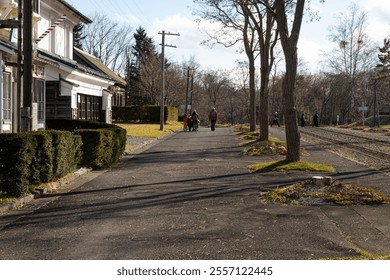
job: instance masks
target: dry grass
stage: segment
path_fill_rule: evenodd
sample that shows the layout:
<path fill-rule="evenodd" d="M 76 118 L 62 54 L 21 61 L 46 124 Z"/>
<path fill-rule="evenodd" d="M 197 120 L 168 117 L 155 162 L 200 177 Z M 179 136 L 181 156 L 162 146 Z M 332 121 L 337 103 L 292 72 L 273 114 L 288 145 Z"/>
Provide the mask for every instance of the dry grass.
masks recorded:
<path fill-rule="evenodd" d="M 0 205 L 2 205 L 16 201 L 17 198 L 15 197 L 9 196 L 6 194 L 0 191 Z"/>
<path fill-rule="evenodd" d="M 276 161 L 254 164 L 249 166 L 249 168 L 253 171 L 257 172 L 278 171 L 295 170 L 302 171 L 306 171 L 329 172 L 333 172 L 335 171 L 334 167 L 328 165 L 303 161 L 301 161 L 289 163 L 284 160 L 279 160 L 281 161 Z"/>
<path fill-rule="evenodd" d="M 390 255 L 379 255 L 370 253 L 364 250 L 358 250 L 356 256 L 351 256 L 335 258 L 322 259 L 325 260 L 390 260 Z"/>
<path fill-rule="evenodd" d="M 179 122 L 169 122 L 171 123 L 167 123 L 164 125 L 164 129 L 162 132 L 160 129 L 160 124 L 125 124 L 119 123 L 121 124 L 115 124 L 127 130 L 127 135 L 132 136 L 151 138 L 159 138 L 178 130 L 183 128 L 183 123 Z"/>
<path fill-rule="evenodd" d="M 245 131 L 245 128 L 235 128 L 240 131 L 238 134 L 243 142 L 240 143 L 240 146 L 245 147 L 245 149 L 243 153 L 244 155 L 255 156 L 267 154 L 274 154 L 285 155 L 287 152 L 286 143 L 275 138 L 270 137 L 269 141 L 261 141 L 258 139 L 259 135 L 257 132 L 249 132 Z"/>
<path fill-rule="evenodd" d="M 287 151 L 286 145 L 284 142 L 272 139 L 268 141 L 258 141 L 250 142 L 245 146 L 248 146 L 243 153 L 246 155 L 255 156 L 267 154 L 273 154 L 286 155 Z"/>
<path fill-rule="evenodd" d="M 324 205 L 328 204 L 335 205 L 372 205 L 385 204 L 389 203 L 389 198 L 380 192 L 371 188 L 349 184 L 345 184 L 335 181 L 328 186 L 320 186 L 313 184 L 310 179 L 309 181 L 300 182 L 292 185 L 261 194 L 261 199 L 266 202 L 290 205 Z"/>

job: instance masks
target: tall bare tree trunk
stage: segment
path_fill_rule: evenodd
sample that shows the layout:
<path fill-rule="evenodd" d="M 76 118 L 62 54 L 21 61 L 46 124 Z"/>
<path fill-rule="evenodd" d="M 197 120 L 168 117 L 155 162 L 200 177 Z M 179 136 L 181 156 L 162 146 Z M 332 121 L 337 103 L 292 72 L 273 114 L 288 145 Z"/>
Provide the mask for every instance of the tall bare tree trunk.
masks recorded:
<path fill-rule="evenodd" d="M 255 77 L 255 64 L 253 55 L 251 58 L 248 54 L 249 70 L 249 80 L 250 100 L 249 112 L 250 122 L 250 131 L 255 131 L 256 129 L 256 98 Z"/>
<path fill-rule="evenodd" d="M 246 54 L 248 59 L 249 69 L 249 93 L 250 91 L 249 117 L 250 131 L 256 131 L 256 94 L 255 71 L 254 40 L 254 32 L 253 28 L 250 24 L 250 19 L 249 15 L 244 13 L 244 19 L 243 34 L 244 46 Z M 244 7 L 241 8 L 244 10 Z"/>
<path fill-rule="evenodd" d="M 258 43 L 260 50 L 261 67 L 260 68 L 260 104 L 259 109 L 260 131 L 260 141 L 267 141 L 269 137 L 269 87 L 269 78 L 274 59 L 273 54 L 273 50 L 277 42 L 278 32 L 274 30 L 275 19 L 273 11 L 269 9 L 264 9 L 263 5 L 269 5 L 269 1 L 265 0 L 262 4 L 252 0 L 241 0 L 242 9 L 244 13 L 251 21 L 253 26 L 257 33 L 258 39 Z"/>
<path fill-rule="evenodd" d="M 305 0 L 297 0 L 295 4 L 295 11 L 291 31 L 289 30 L 288 23 L 289 22 L 286 11 L 286 2 L 283 0 L 275 0 L 275 8 L 277 25 L 285 58 L 286 68 L 286 73 L 283 82 L 283 104 L 285 120 L 285 124 L 287 147 L 286 161 L 291 162 L 300 161 L 300 136 L 298 128 L 296 107 L 295 104 L 295 96 L 294 92 L 296 80 L 297 66 L 297 47 L 303 15 Z"/>
<path fill-rule="evenodd" d="M 283 81 L 283 105 L 285 121 L 285 127 L 287 147 L 287 151 L 286 160 L 290 162 L 300 161 L 300 135 L 298 127 L 297 118 L 297 112 L 295 104 L 294 91 L 296 81 L 297 65 L 297 60 L 296 47 L 291 47 L 288 51 L 286 58 L 286 74 Z"/>
<path fill-rule="evenodd" d="M 260 141 L 267 141 L 269 137 L 269 125 L 268 127 L 269 121 L 269 87 L 268 89 L 269 83 L 269 73 L 268 68 L 270 68 L 267 61 L 264 62 L 263 58 L 262 60 L 261 78 L 260 93 Z"/>

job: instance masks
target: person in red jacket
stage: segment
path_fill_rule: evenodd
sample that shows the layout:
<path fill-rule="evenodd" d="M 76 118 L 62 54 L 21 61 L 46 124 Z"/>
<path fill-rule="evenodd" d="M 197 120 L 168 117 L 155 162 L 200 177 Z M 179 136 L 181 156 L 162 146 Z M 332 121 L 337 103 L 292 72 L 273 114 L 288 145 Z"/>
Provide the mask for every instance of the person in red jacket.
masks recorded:
<path fill-rule="evenodd" d="M 218 119 L 218 113 L 215 109 L 214 107 L 213 107 L 209 114 L 209 119 L 211 123 L 211 130 L 213 131 L 215 130 L 215 126 Z"/>
<path fill-rule="evenodd" d="M 184 125 L 183 131 L 187 131 L 189 127 L 188 125 L 189 119 L 188 115 L 187 114 L 183 117 L 183 121 Z"/>

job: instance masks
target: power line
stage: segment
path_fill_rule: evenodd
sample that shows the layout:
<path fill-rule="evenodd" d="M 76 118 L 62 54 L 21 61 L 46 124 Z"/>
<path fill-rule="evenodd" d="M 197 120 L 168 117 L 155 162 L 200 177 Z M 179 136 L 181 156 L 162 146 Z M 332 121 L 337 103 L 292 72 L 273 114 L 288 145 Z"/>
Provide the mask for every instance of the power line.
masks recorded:
<path fill-rule="evenodd" d="M 89 1 L 91 4 L 91 6 L 95 6 L 96 8 L 96 6 L 100 8 L 98 9 L 105 10 L 104 7 L 103 8 L 100 4 L 103 2 L 99 1 L 89 0 Z"/>
<path fill-rule="evenodd" d="M 147 17 L 143 11 L 137 3 L 136 1 L 138 0 L 132 0 L 132 2 L 135 7 L 139 12 L 140 13 L 140 17 L 138 17 L 144 19 L 144 21 L 149 28 L 153 28 L 153 23 L 149 21 L 148 17 Z M 129 10 L 131 10 L 131 9 L 128 5 Z M 126 5 L 128 4 L 125 0 Z"/>
<path fill-rule="evenodd" d="M 107 1 L 111 4 L 112 9 L 113 8 L 114 8 L 116 13 L 122 16 L 123 16 L 123 9 L 119 6 L 118 5 L 117 1 L 113 0 L 115 1 L 113 2 L 110 0 Z"/>

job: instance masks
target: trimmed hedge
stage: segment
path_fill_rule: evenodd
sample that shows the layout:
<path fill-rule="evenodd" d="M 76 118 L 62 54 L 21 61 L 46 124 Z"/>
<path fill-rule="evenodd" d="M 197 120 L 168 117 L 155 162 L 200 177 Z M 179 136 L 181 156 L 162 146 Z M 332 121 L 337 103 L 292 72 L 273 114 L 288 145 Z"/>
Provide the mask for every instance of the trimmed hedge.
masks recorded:
<path fill-rule="evenodd" d="M 158 123 L 160 120 L 160 107 L 152 105 L 141 105 L 139 106 L 135 106 L 113 107 L 112 109 L 113 119 L 118 122 L 145 122 Z M 178 121 L 178 109 L 174 107 L 170 106 L 164 106 L 164 122 L 171 121 Z"/>
<path fill-rule="evenodd" d="M 74 135 L 67 131 L 51 131 L 53 138 L 53 152 L 54 156 L 53 160 L 54 164 L 53 169 L 53 178 L 59 178 L 63 177 L 69 173 L 70 171 L 75 170 L 80 163 L 82 159 L 82 152 L 81 148 L 82 144 L 82 138 L 78 135 Z"/>
<path fill-rule="evenodd" d="M 20 196 L 30 192 L 34 186 L 52 181 L 58 179 L 75 170 L 79 164 L 97 169 L 101 169 L 109 167 L 119 160 L 125 149 L 126 141 L 126 130 L 114 125 L 88 121 L 74 120 L 48 120 L 48 129 L 58 129 L 35 132 L 27 132 L 15 134 L 0 134 L 0 191 L 10 196 Z"/>
<path fill-rule="evenodd" d="M 44 131 L 40 132 L 31 132 L 15 134 L 0 134 L 0 191 L 12 196 L 18 196 L 30 192 L 33 186 L 48 182 L 62 177 L 75 169 L 81 158 L 81 137 L 73 135 L 69 132 Z"/>
<path fill-rule="evenodd" d="M 48 128 L 60 130 L 66 130 L 74 132 L 74 134 L 81 136 L 83 144 L 82 147 L 82 157 L 81 164 L 84 166 L 91 167 L 94 169 L 102 169 L 107 168 L 119 160 L 120 157 L 125 150 L 126 144 L 126 130 L 112 124 L 101 123 L 92 121 L 80 120 L 47 120 L 46 124 Z"/>
<path fill-rule="evenodd" d="M 46 129 L 58 130 L 63 131 L 68 131 L 73 132 L 79 129 L 91 129 L 112 128 L 119 128 L 119 127 L 113 124 L 109 124 L 95 121 L 85 120 L 62 119 L 61 119 L 47 119 L 46 122 Z"/>
<path fill-rule="evenodd" d="M 90 167 L 94 169 L 102 169 L 110 167 L 113 164 L 118 161 L 124 150 L 121 132 L 121 130 L 109 129 L 80 129 L 75 132 L 76 135 L 80 135 L 82 137 L 83 147 L 82 145 L 83 154 L 82 165 Z"/>

